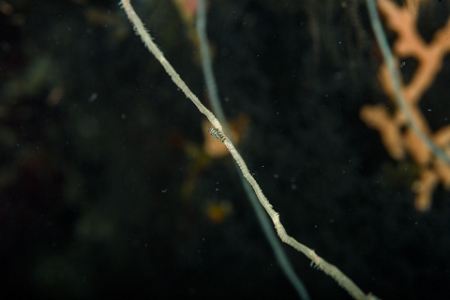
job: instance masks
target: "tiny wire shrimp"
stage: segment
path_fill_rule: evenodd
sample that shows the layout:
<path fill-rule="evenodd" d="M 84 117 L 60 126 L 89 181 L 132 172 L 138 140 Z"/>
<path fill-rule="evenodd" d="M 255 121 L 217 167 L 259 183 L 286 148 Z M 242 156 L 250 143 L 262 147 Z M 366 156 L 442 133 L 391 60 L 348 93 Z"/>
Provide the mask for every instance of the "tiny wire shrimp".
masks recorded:
<path fill-rule="evenodd" d="M 220 132 L 216 129 L 211 127 L 209 130 L 209 133 L 215 138 L 223 143 L 225 141 L 226 137 L 222 132 Z"/>

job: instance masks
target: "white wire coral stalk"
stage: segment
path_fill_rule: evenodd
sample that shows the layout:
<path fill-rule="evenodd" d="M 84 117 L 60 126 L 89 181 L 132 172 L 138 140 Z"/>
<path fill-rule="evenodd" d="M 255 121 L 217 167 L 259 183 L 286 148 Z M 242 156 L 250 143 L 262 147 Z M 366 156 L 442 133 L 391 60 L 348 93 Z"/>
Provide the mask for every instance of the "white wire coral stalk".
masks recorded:
<path fill-rule="evenodd" d="M 335 266 L 329 263 L 316 254 L 313 250 L 295 240 L 295 239 L 288 235 L 283 225 L 281 224 L 279 215 L 273 208 L 256 181 L 250 173 L 246 164 L 229 138 L 224 133 L 221 124 L 211 111 L 206 108 L 192 92 L 164 56 L 153 41 L 151 36 L 147 31 L 131 5 L 130 0 L 121 0 L 121 4 L 133 26 L 135 31 L 141 38 L 145 45 L 161 64 L 174 82 L 194 104 L 202 114 L 204 114 L 214 127 L 213 132 L 216 132 L 240 168 L 243 176 L 249 183 L 253 189 L 259 201 L 271 219 L 280 238 L 284 242 L 301 252 L 311 260 L 313 265 L 320 269 L 329 275 L 355 299 L 377 299 L 371 294 L 366 294 L 349 278 Z"/>
<path fill-rule="evenodd" d="M 251 187 L 239 171 L 238 165 L 234 164 L 240 176 L 239 177 L 252 207 L 255 212 L 257 219 L 262 230 L 272 249 L 276 259 L 282 271 L 295 289 L 302 300 L 310 300 L 309 294 L 304 284 L 295 272 L 289 259 L 286 255 L 278 238 L 272 226 L 268 217 L 265 213 Z M 209 43 L 207 35 L 207 21 L 205 0 L 198 0 L 196 28 L 199 44 L 202 67 L 209 99 L 214 113 L 222 124 L 226 134 L 230 134 L 229 127 L 219 98 L 219 94 L 213 70 L 211 57 L 209 49 Z"/>

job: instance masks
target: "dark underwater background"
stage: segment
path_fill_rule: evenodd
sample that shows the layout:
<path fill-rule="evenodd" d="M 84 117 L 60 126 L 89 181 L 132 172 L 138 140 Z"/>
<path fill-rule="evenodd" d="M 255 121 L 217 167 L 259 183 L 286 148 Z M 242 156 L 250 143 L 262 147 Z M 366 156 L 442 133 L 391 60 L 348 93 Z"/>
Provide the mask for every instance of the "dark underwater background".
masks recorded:
<path fill-rule="evenodd" d="M 230 157 L 214 158 L 204 153 L 203 117 L 172 82 L 158 62 L 143 46 L 116 0 L 0 0 L 0 298 L 5 299 L 93 299 L 100 298 L 157 299 L 294 299 L 298 296 L 281 271 L 242 188 Z M 376 76 L 382 59 L 370 27 L 364 1 L 342 1 L 208 0 L 208 33 L 220 98 L 229 121 L 242 120 L 240 152 L 290 234 L 342 270 L 364 290 L 384 299 L 448 299 L 450 292 L 450 193 L 439 185 L 434 192 L 432 207 L 427 213 L 415 210 L 412 184 L 418 177 L 418 169 L 409 157 L 397 162 L 389 156 L 378 134 L 358 118 L 362 105 L 381 103 L 389 105 Z M 195 35 L 173 0 L 131 1 L 168 60 L 200 99 L 208 105 Z M 297 274 L 304 282 L 312 299 L 348 299 L 349 295 L 326 274 L 311 267 L 308 259 L 287 246 L 283 246 Z M 419 102 L 432 131 L 448 124 L 450 63 L 447 57 L 433 84 Z M 419 30 L 426 41 L 450 17 L 449 1 L 428 1 L 419 18 Z M 413 59 L 405 59 L 404 78 L 411 77 L 417 64 Z M 387 32 L 392 43 L 396 34 Z"/>

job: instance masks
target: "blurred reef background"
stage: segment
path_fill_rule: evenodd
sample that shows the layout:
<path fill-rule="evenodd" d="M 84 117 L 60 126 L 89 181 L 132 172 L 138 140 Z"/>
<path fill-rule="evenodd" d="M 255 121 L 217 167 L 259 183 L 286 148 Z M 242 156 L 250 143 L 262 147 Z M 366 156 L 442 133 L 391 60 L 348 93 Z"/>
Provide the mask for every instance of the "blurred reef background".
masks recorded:
<path fill-rule="evenodd" d="M 213 155 L 205 149 L 204 118 L 173 83 L 135 34 L 117 0 L 0 0 L 0 299 L 93 299 L 102 298 L 167 299 L 181 297 L 188 299 L 294 299 L 297 295 L 279 268 L 238 179 L 229 156 Z M 324 0 L 212 0 L 208 2 L 208 33 L 219 91 L 227 117 L 239 132 L 241 153 L 290 234 L 342 270 L 364 290 L 384 299 L 448 299 L 450 292 L 450 193 L 441 186 L 435 188 L 431 210 L 422 213 L 415 209 L 412 186 L 419 173 L 412 159 L 392 160 L 377 134 L 358 118 L 362 105 L 389 102 L 380 87 L 377 75 L 382 59 L 370 27 L 364 1 Z M 165 55 L 199 98 L 208 104 L 192 20 L 196 1 L 160 0 L 135 0 L 131 2 Z M 450 63 L 447 57 L 433 85 L 421 99 L 421 109 L 433 130 L 448 124 Z M 305 257 L 286 246 L 286 253 L 314 299 L 346 299 L 350 298 L 332 279 L 313 268 Z M 429 1 L 423 4 L 418 24 L 420 32 L 427 41 L 450 17 L 450 1 Z M 415 70 L 416 61 L 407 58 L 402 72 L 406 81 Z M 397 37 L 388 31 L 391 43 Z"/>

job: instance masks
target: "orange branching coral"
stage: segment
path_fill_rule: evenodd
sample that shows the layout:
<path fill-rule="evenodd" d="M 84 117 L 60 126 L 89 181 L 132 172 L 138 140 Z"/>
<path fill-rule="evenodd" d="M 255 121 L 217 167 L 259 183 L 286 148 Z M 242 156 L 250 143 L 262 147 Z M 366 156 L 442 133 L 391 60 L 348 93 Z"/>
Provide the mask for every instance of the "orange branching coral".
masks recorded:
<path fill-rule="evenodd" d="M 172 138 L 172 142 L 179 147 L 182 148 L 185 153 L 193 159 L 187 171 L 188 175 L 184 181 L 181 188 L 181 193 L 182 199 L 190 199 L 198 183 L 198 179 L 201 173 L 206 169 L 210 167 L 214 159 L 226 157 L 229 153 L 224 144 L 212 136 L 209 132 L 211 125 L 208 121 L 205 120 L 202 125 L 202 129 L 204 137 L 204 141 L 203 145 L 199 145 L 193 142 L 185 141 L 180 137 L 176 136 Z M 242 115 L 235 120 L 229 122 L 229 126 L 231 131 L 231 137 L 236 144 L 239 144 L 243 139 L 250 120 L 246 115 Z M 219 222 L 219 212 L 225 213 L 225 209 L 221 211 L 219 206 L 212 206 L 211 210 L 208 208 L 208 218 L 215 222 Z"/>
<path fill-rule="evenodd" d="M 204 138 L 204 142 L 203 149 L 210 157 L 217 158 L 225 157 L 229 154 L 228 150 L 223 143 L 218 140 L 210 135 L 209 130 L 211 126 L 210 122 L 204 121 L 202 127 Z M 241 141 L 249 122 L 249 117 L 242 115 L 235 120 L 229 122 L 229 126 L 231 131 L 231 138 L 233 142 L 239 145 Z"/>
<path fill-rule="evenodd" d="M 419 9 L 419 0 L 406 0 L 405 6 L 401 7 L 389 0 L 377 0 L 380 12 L 385 18 L 387 26 L 399 35 L 393 46 L 393 51 L 397 58 L 402 57 L 414 57 L 418 63 L 418 67 L 411 80 L 408 84 L 402 84 L 402 94 L 411 112 L 412 118 L 419 128 L 437 145 L 450 153 L 448 149 L 450 144 L 450 126 L 445 126 L 433 134 L 419 108 L 418 103 L 423 94 L 431 85 L 442 66 L 444 57 L 450 50 L 450 18 L 446 25 L 436 32 L 431 42 L 427 44 L 419 34 L 416 27 Z M 387 108 L 380 105 L 371 106 L 367 105 L 362 108 L 360 114 L 361 119 L 369 126 L 379 131 L 384 145 L 391 156 L 397 160 L 404 158 L 405 152 L 409 153 L 421 171 L 418 181 L 414 184 L 413 189 L 416 193 L 415 208 L 421 211 L 427 211 L 431 205 L 432 192 L 440 181 L 446 188 L 450 188 L 450 166 L 441 160 L 433 156 L 428 147 L 408 127 L 403 134 L 401 129 L 407 126 L 404 113 L 397 107 L 393 114 L 388 113 Z M 393 102 L 395 97 L 393 91 L 392 80 L 385 64 L 380 67 L 379 78 L 384 91 Z"/>
<path fill-rule="evenodd" d="M 225 200 L 221 201 L 210 201 L 207 203 L 206 210 L 206 215 L 208 219 L 211 223 L 217 224 L 221 223 L 227 219 L 230 215 L 231 214 L 233 209 L 232 202 Z"/>
<path fill-rule="evenodd" d="M 196 0 L 173 0 L 174 3 L 185 23 L 192 24 L 194 24 L 196 11 L 197 11 L 198 1 Z"/>
<path fill-rule="evenodd" d="M 172 0 L 181 17 L 181 19 L 186 27 L 188 36 L 192 43 L 197 47 L 198 45 L 198 39 L 195 27 L 195 19 L 198 6 L 198 0 Z"/>
<path fill-rule="evenodd" d="M 373 106 L 366 106 L 361 109 L 360 114 L 361 119 L 370 127 L 379 130 L 384 144 L 389 153 L 394 159 L 399 160 L 404 158 L 404 146 L 400 131 L 395 121 L 389 114 L 386 108 L 382 105 L 377 105 Z"/>

